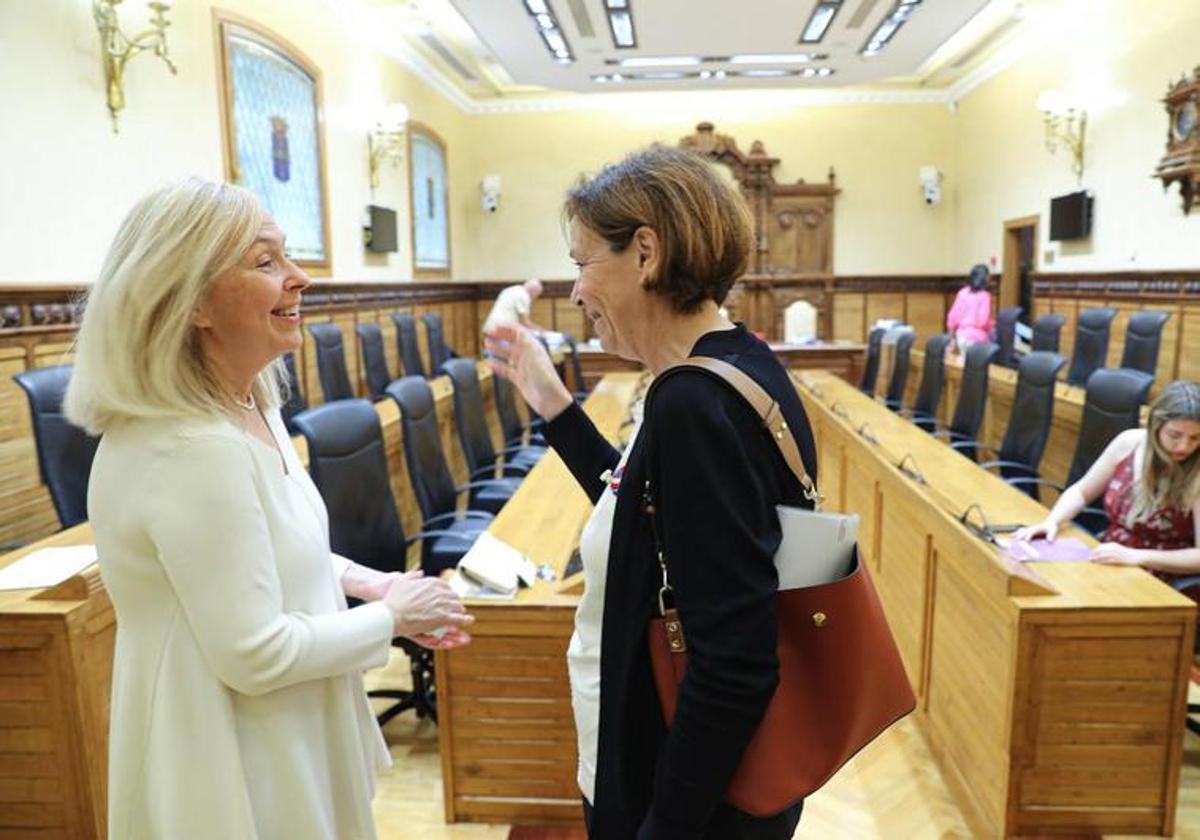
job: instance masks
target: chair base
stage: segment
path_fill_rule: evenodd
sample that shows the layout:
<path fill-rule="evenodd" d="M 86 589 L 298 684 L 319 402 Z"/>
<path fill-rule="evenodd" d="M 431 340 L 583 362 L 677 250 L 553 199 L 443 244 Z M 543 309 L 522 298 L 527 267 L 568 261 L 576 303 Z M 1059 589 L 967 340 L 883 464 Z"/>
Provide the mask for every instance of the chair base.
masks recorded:
<path fill-rule="evenodd" d="M 434 652 L 410 642 L 400 645 L 410 658 L 413 688 L 409 690 L 395 689 L 378 689 L 367 692 L 370 698 L 392 699 L 398 701 L 377 715 L 377 722 L 381 727 L 400 714 L 411 709 L 416 711 L 418 719 L 428 718 L 437 724 L 436 682 L 434 672 Z"/>

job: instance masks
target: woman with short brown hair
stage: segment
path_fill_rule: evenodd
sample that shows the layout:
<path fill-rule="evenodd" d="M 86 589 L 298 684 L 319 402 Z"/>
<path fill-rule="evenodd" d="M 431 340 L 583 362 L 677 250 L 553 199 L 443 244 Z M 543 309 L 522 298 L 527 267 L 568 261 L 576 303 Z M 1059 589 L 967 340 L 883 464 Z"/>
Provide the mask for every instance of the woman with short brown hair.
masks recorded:
<path fill-rule="evenodd" d="M 497 373 L 515 382 L 531 405 L 548 420 L 544 434 L 597 507 L 580 537 L 586 584 L 568 653 L 579 750 L 579 779 L 590 836 L 602 840 L 669 838 L 791 838 L 800 817 L 801 801 L 769 817 L 751 817 L 721 800 L 778 682 L 775 552 L 782 538 L 775 505 L 811 506 L 754 410 L 725 384 L 698 370 L 678 372 L 656 384 L 642 424 L 622 455 L 600 435 L 556 375 L 547 355 L 528 331 L 508 325 L 489 333 L 486 345 Z M 689 152 L 653 146 L 582 181 L 569 192 L 563 212 L 570 228 L 570 252 L 580 271 L 572 295 L 607 351 L 642 362 L 656 376 L 694 355 L 724 359 L 752 377 L 780 406 L 810 475 L 816 476 L 815 452 L 807 418 L 788 376 L 768 346 L 717 309 L 746 267 L 754 239 L 745 201 L 704 160 Z M 651 507 L 687 638 L 689 660 L 673 722 L 666 725 L 651 675 L 646 633 L 663 581 L 655 546 Z"/>

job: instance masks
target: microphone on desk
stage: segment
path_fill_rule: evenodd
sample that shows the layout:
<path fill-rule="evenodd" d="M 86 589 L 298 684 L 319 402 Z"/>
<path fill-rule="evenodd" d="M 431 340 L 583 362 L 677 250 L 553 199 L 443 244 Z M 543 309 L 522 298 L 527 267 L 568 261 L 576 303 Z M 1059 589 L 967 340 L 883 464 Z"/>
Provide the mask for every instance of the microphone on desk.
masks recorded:
<path fill-rule="evenodd" d="M 831 407 L 831 411 L 835 414 L 847 420 L 851 420 L 849 414 L 839 401 L 835 401 Z"/>
<path fill-rule="evenodd" d="M 873 445 L 879 445 L 879 440 L 873 433 L 870 428 L 868 423 L 865 422 L 857 429 L 857 433 L 864 439 Z"/>
<path fill-rule="evenodd" d="M 958 517 L 960 522 L 979 538 L 992 545 L 999 546 L 994 532 L 982 508 L 979 503 L 971 503 Z M 971 521 L 970 516 L 973 511 L 978 514 L 980 524 Z"/>
<path fill-rule="evenodd" d="M 928 481 L 918 467 L 915 457 L 910 453 L 906 453 L 900 461 L 896 464 L 897 468 L 901 473 L 923 485 L 928 485 Z"/>

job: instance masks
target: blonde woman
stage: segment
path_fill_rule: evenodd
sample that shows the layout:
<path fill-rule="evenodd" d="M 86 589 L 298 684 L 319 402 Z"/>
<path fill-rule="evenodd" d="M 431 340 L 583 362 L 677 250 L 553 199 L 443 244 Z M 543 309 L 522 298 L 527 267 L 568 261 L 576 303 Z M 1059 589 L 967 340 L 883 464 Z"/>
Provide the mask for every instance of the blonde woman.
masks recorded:
<path fill-rule="evenodd" d="M 1109 524 L 1091 558 L 1098 563 L 1142 566 L 1161 576 L 1200 574 L 1200 553 L 1196 524 L 1200 519 L 1200 386 L 1190 381 L 1175 381 L 1166 386 L 1151 406 L 1146 429 L 1131 429 L 1118 435 L 1079 481 L 1065 490 L 1043 522 L 1016 532 L 1016 538 L 1027 539 L 1042 535 L 1052 540 L 1064 523 L 1071 521 L 1083 508 L 1102 496 Z"/>
<path fill-rule="evenodd" d="M 389 760 L 363 689 L 360 671 L 385 664 L 394 635 L 448 648 L 469 641 L 462 629 L 472 620 L 442 581 L 377 572 L 330 554 L 327 511 L 289 442 L 278 412 L 283 381 L 279 356 L 301 344 L 299 306 L 309 279 L 286 257 L 283 233 L 247 190 L 193 178 L 144 197 L 123 222 L 88 299 L 65 408 L 71 421 L 102 437 L 91 474 L 88 505 L 103 576 L 117 615 L 110 730 L 108 836 L 115 838 L 374 838 L 370 804 L 376 770 Z M 438 627 L 455 628 L 438 643 L 428 633 Z M 346 594 L 367 602 L 347 610 Z"/>

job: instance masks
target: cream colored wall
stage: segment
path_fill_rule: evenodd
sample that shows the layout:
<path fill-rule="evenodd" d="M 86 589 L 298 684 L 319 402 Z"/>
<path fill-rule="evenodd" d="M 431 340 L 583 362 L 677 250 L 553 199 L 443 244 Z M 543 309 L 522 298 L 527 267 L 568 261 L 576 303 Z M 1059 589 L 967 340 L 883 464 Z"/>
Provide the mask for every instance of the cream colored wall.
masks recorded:
<path fill-rule="evenodd" d="M 839 273 L 919 273 L 952 271 L 954 208 L 949 200 L 931 208 L 924 204 L 918 180 L 918 166 L 931 163 L 945 171 L 948 183 L 954 181 L 951 113 L 941 105 L 760 105 L 713 99 L 697 103 L 695 97 L 631 99 L 612 108 L 583 111 L 472 116 L 474 181 L 486 174 L 500 174 L 503 186 L 500 211 L 487 217 L 473 204 L 467 219 L 473 233 L 469 260 L 462 267 L 469 277 L 573 276 L 558 216 L 565 192 L 580 173 L 590 172 L 654 141 L 674 144 L 704 119 L 714 122 L 717 132 L 733 136 L 745 152 L 754 140 L 762 140 L 768 153 L 781 160 L 774 173 L 780 182 L 822 182 L 833 165 L 842 191 L 836 201 L 834 270 Z"/>
<path fill-rule="evenodd" d="M 1020 61 L 961 100 L 953 125 L 959 178 L 957 193 L 956 264 L 963 265 L 1001 253 L 1003 221 L 1040 213 L 1038 267 L 1049 272 L 1200 267 L 1200 213 L 1183 216 L 1177 185 L 1165 195 L 1159 181 L 1150 177 L 1165 149 L 1167 116 L 1161 100 L 1169 85 L 1200 63 L 1196 36 L 1200 29 L 1200 5 L 1194 0 L 1156 0 L 1151 4 L 1112 0 L 1064 0 L 1060 22 Z M 1089 242 L 1052 244 L 1048 242 L 1049 198 L 1078 189 L 1065 151 L 1050 155 L 1043 146 L 1044 132 L 1036 104 L 1039 91 L 1056 88 L 1089 103 L 1083 184 L 1096 195 L 1093 232 Z"/>
<path fill-rule="evenodd" d="M 223 173 L 212 3 L 199 0 L 177 3 L 171 13 L 170 50 L 180 70 L 175 77 L 153 55 L 139 55 L 127 66 L 127 106 L 120 116 L 120 134 L 113 134 L 106 104 L 90 0 L 41 0 L 30 4 L 4 0 L 0 5 L 0 101 L 5 102 L 0 122 L 0 283 L 78 283 L 92 280 L 120 219 L 138 197 L 159 184 L 191 174 L 221 180 Z M 462 166 L 455 168 L 457 150 L 466 145 L 466 116 L 414 75 L 358 41 L 347 18 L 319 0 L 240 0 L 223 5 L 281 34 L 323 70 L 327 171 L 334 278 L 349 280 L 393 280 L 411 277 L 406 168 L 387 168 L 373 202 L 367 179 L 366 129 L 376 105 L 398 99 L 407 103 L 414 118 L 436 129 L 450 145 L 453 197 L 466 195 Z M 368 256 L 361 243 L 362 214 L 368 202 L 391 206 L 400 211 L 401 253 Z M 464 205 L 460 201 L 451 205 L 452 258 L 465 250 Z M 137 31 L 146 21 L 145 4 L 131 1 L 120 8 L 125 31 Z"/>

